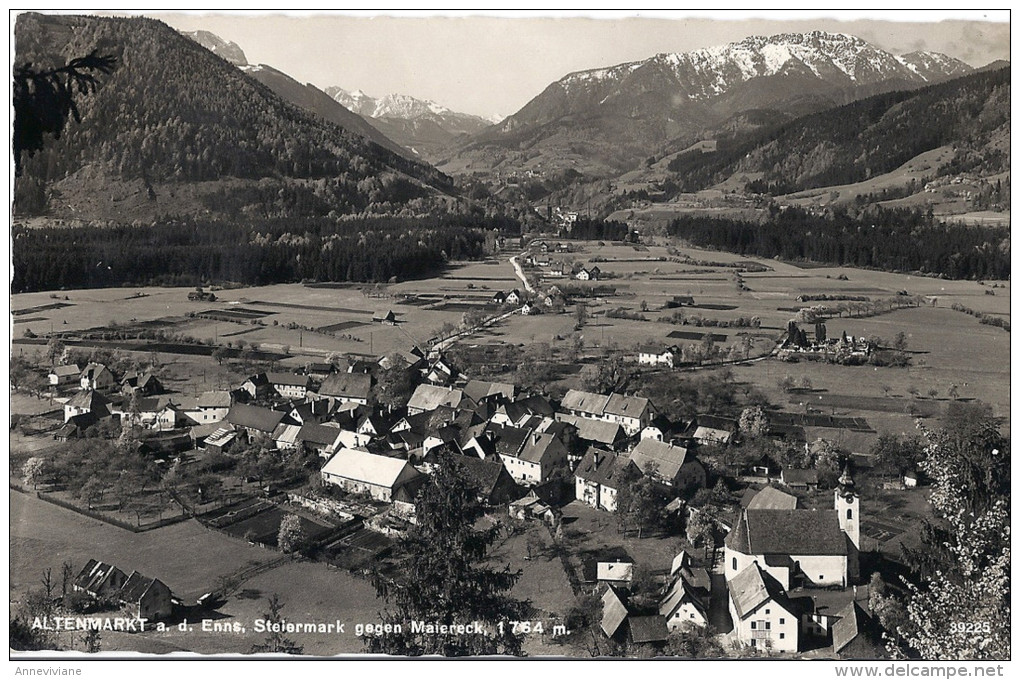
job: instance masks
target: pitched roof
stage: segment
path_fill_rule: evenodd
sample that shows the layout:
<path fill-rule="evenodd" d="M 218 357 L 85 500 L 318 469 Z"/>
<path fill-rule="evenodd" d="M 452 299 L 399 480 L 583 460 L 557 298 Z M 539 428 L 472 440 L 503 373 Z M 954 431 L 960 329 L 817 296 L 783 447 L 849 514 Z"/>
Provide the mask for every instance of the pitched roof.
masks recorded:
<path fill-rule="evenodd" d="M 476 487 L 480 494 L 486 497 L 491 495 L 501 476 L 505 475 L 509 477 L 503 464 L 497 461 L 485 460 L 471 456 L 462 456 L 455 459 L 463 466 L 465 475 L 470 483 Z M 511 484 L 515 483 L 511 480 Z"/>
<path fill-rule="evenodd" d="M 658 475 L 664 479 L 671 480 L 675 479 L 686 461 L 687 449 L 683 447 L 660 441 L 646 438 L 641 440 L 630 453 L 630 459 L 644 474 L 652 463 L 658 467 Z"/>
<path fill-rule="evenodd" d="M 310 423 L 301 426 L 298 435 L 299 441 L 328 446 L 334 443 L 339 437 L 342 429 L 323 424 Z"/>
<path fill-rule="evenodd" d="M 612 587 L 609 587 L 602 597 L 603 611 L 600 626 L 607 636 L 611 637 L 617 632 L 628 616 L 628 611 L 624 602 Z"/>
<path fill-rule="evenodd" d="M 639 418 L 645 411 L 648 408 L 649 402 L 648 398 L 628 396 L 613 393 L 610 397 L 604 409 L 604 413 L 630 418 Z"/>
<path fill-rule="evenodd" d="M 599 562 L 597 565 L 597 580 L 602 581 L 619 581 L 628 582 L 632 581 L 634 564 L 629 562 Z"/>
<path fill-rule="evenodd" d="M 118 596 L 121 601 L 128 602 L 137 602 L 153 587 L 157 588 L 162 587 L 169 591 L 168 587 L 156 578 L 147 577 L 134 570 L 125 583 Z"/>
<path fill-rule="evenodd" d="M 700 414 L 696 416 L 696 421 L 697 426 L 717 430 L 721 430 L 732 433 L 738 429 L 737 421 L 733 419 L 724 417 L 705 414 Z"/>
<path fill-rule="evenodd" d="M 626 436 L 621 424 L 566 414 L 558 414 L 557 417 L 560 422 L 571 424 L 577 428 L 577 436 L 581 439 L 606 445 L 613 445 Z"/>
<path fill-rule="evenodd" d="M 798 501 L 796 497 L 781 491 L 771 486 L 766 486 L 755 494 L 746 507 L 752 510 L 791 510 L 796 509 Z"/>
<path fill-rule="evenodd" d="M 95 592 L 112 576 L 118 573 L 124 576 L 122 572 L 114 565 L 90 559 L 76 577 L 74 581 L 74 585 L 89 592 Z"/>
<path fill-rule="evenodd" d="M 72 364 L 70 365 L 63 365 L 54 367 L 50 374 L 62 377 L 73 375 L 80 375 L 81 371 L 77 365 Z"/>
<path fill-rule="evenodd" d="M 682 550 L 673 558 L 669 574 L 673 576 L 681 569 L 686 566 L 690 562 L 690 558 L 685 550 Z"/>
<path fill-rule="evenodd" d="M 833 651 L 838 653 L 848 645 L 860 634 L 865 632 L 865 628 L 870 622 L 870 615 L 854 600 L 836 614 L 839 618 L 832 627 Z"/>
<path fill-rule="evenodd" d="M 285 416 L 284 412 L 275 411 L 261 407 L 238 403 L 231 406 L 226 417 L 226 421 L 238 426 L 252 429 L 267 433 L 272 433 L 280 422 Z"/>
<path fill-rule="evenodd" d="M 508 383 L 501 383 L 478 380 L 470 380 L 463 388 L 464 393 L 476 402 L 487 397 L 495 395 L 502 395 L 508 400 L 513 400 L 516 393 L 516 386 Z"/>
<path fill-rule="evenodd" d="M 407 423 L 411 431 L 422 435 L 426 435 L 439 428 L 447 425 L 453 422 L 457 416 L 457 412 L 455 408 L 448 406 L 440 406 L 432 409 L 412 415 L 405 416 L 402 420 Z"/>
<path fill-rule="evenodd" d="M 367 399 L 371 389 L 371 375 L 364 373 L 333 373 L 323 381 L 319 391 L 320 395 L 326 397 L 348 397 L 362 399 Z"/>
<path fill-rule="evenodd" d="M 229 391 L 216 390 L 218 391 L 206 391 L 201 394 L 198 399 L 198 408 L 229 408 L 232 401 Z"/>
<path fill-rule="evenodd" d="M 270 372 L 265 375 L 270 384 L 275 385 L 284 385 L 291 386 L 306 387 L 310 384 L 310 380 L 309 376 L 283 372 Z"/>
<path fill-rule="evenodd" d="M 566 394 L 561 401 L 561 409 L 568 410 L 574 410 L 589 413 L 602 414 L 610 398 L 610 396 L 570 389 Z"/>
<path fill-rule="evenodd" d="M 301 425 L 291 424 L 282 421 L 274 430 L 270 437 L 279 444 L 288 444 L 295 445 L 298 440 L 298 436 L 302 426 Z"/>
<path fill-rule="evenodd" d="M 487 438 L 491 441 L 496 454 L 503 456 L 517 457 L 523 446 L 531 431 L 527 429 L 508 426 L 490 425 L 486 431 Z"/>
<path fill-rule="evenodd" d="M 548 399 L 540 395 L 533 395 L 518 400 L 513 404 L 525 407 L 530 413 L 538 415 L 551 416 L 555 411 Z"/>
<path fill-rule="evenodd" d="M 738 616 L 742 619 L 769 600 L 775 600 L 779 606 L 789 609 L 789 602 L 781 586 L 775 578 L 763 571 L 755 561 L 735 576 L 729 583 L 729 594 Z"/>
<path fill-rule="evenodd" d="M 786 468 L 781 472 L 784 483 L 788 484 L 818 484 L 818 471 L 815 469 L 802 469 Z"/>
<path fill-rule="evenodd" d="M 531 432 L 524 442 L 522 447 L 517 455 L 522 460 L 533 463 L 541 463 L 550 451 L 558 447 L 562 448 L 562 444 L 554 435 L 541 433 L 543 434 Z"/>
<path fill-rule="evenodd" d="M 633 616 L 628 619 L 631 640 L 635 643 L 656 642 L 660 642 L 668 639 L 669 633 L 666 623 L 665 617 L 658 615 L 651 615 L 647 616 Z"/>
<path fill-rule="evenodd" d="M 110 403 L 106 397 L 96 391 L 90 390 L 79 391 L 70 399 L 64 404 L 67 406 L 91 410 L 95 410 Z"/>
<path fill-rule="evenodd" d="M 839 526 L 839 521 L 835 510 L 779 509 L 746 509 L 733 530 L 726 537 L 726 546 L 746 555 L 846 555 L 848 551 L 846 536 Z"/>
<path fill-rule="evenodd" d="M 604 451 L 590 447 L 575 470 L 575 477 L 610 488 L 618 489 L 624 471 L 630 462 L 626 456 Z"/>
<path fill-rule="evenodd" d="M 345 447 L 332 456 L 322 468 L 321 472 L 382 487 L 391 488 L 400 481 L 412 479 L 420 474 L 404 460 L 374 454 L 364 451 Z"/>
<path fill-rule="evenodd" d="M 463 391 L 436 385 L 422 384 L 417 387 L 409 400 L 407 405 L 409 409 L 418 409 L 426 411 L 430 411 L 440 406 L 458 407 L 462 399 Z"/>
<path fill-rule="evenodd" d="M 677 576 L 673 581 L 665 596 L 660 603 L 659 608 L 659 614 L 669 619 L 683 603 L 685 599 L 689 600 L 702 615 L 703 617 L 707 618 L 707 608 L 700 596 L 696 595 L 693 588 L 689 587 L 687 581 L 681 576 Z"/>

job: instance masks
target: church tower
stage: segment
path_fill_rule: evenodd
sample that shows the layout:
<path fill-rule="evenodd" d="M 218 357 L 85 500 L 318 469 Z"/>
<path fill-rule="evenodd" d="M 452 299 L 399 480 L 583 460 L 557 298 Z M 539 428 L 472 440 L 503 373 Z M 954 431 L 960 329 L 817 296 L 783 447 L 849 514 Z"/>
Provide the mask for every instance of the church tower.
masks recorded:
<path fill-rule="evenodd" d="M 834 503 L 841 529 L 845 532 L 855 547 L 859 550 L 860 546 L 860 500 L 851 474 L 849 460 L 844 465 L 837 487 L 834 492 Z"/>

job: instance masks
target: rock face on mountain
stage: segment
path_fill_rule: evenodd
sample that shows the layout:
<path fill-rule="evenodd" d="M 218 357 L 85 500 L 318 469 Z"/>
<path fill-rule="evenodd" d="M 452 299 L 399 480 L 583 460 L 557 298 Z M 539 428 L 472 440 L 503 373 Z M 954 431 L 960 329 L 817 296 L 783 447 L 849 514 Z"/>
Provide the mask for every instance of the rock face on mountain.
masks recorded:
<path fill-rule="evenodd" d="M 246 56 L 241 48 L 235 43 L 226 41 L 215 34 L 208 31 L 199 30 L 191 32 L 183 32 L 184 35 L 194 40 L 207 49 L 233 64 L 237 66 L 244 66 L 248 64 Z"/>
<path fill-rule="evenodd" d="M 392 94 L 376 99 L 359 90 L 350 92 L 338 87 L 328 87 L 325 92 L 346 108 L 366 118 L 374 126 L 388 137 L 428 159 L 432 159 L 437 151 L 455 142 L 463 136 L 475 134 L 489 126 L 493 122 L 477 116 L 456 112 L 431 101 L 418 99 L 407 95 Z"/>
<path fill-rule="evenodd" d="M 649 59 L 569 74 L 549 86 L 513 116 L 479 134 L 458 150 L 458 156 L 468 156 L 476 165 L 555 164 L 557 156 L 585 165 L 589 172 L 609 174 L 632 167 L 667 140 L 705 132 L 746 110 L 773 110 L 788 117 L 809 113 L 881 92 L 920 86 L 971 72 L 969 65 L 942 54 L 920 51 L 897 57 L 851 35 L 814 32 L 750 37 L 739 42 L 682 53 L 659 54 Z"/>

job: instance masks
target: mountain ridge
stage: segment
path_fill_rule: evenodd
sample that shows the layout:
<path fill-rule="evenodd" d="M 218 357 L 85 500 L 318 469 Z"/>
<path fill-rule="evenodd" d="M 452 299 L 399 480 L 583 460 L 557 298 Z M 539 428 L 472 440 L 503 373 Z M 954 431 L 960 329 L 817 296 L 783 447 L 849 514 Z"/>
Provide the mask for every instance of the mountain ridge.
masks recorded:
<path fill-rule="evenodd" d="M 477 166 L 518 170 L 539 164 L 557 166 L 557 157 L 588 162 L 590 174 L 612 176 L 628 169 L 671 139 L 694 136 L 747 109 L 773 109 L 794 117 L 884 91 L 920 86 L 974 70 L 960 60 L 935 53 L 916 52 L 898 57 L 851 35 L 817 32 L 749 37 L 737 42 L 681 53 L 662 53 L 643 60 L 569 73 L 546 87 L 541 93 L 498 125 L 487 128 L 450 152 L 450 161 L 439 166 L 448 171 Z"/>

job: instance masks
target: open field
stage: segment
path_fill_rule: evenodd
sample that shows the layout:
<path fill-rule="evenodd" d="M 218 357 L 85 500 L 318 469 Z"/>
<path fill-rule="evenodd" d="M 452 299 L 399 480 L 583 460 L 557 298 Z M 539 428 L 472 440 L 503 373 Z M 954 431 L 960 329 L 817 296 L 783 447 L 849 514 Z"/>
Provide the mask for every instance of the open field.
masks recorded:
<path fill-rule="evenodd" d="M 598 265 L 608 276 L 597 284 L 616 288 L 615 293 L 585 300 L 589 318 L 579 333 L 586 348 L 613 346 L 626 351 L 644 343 L 696 343 L 708 332 L 724 347 L 740 343 L 746 333 L 755 340 L 752 356 L 769 351 L 798 308 L 819 302 L 798 302 L 798 295 L 857 295 L 886 300 L 900 292 L 937 297 L 936 307 L 909 308 L 869 318 L 833 318 L 826 323 L 830 336 L 844 332 L 891 339 L 898 332 L 905 332 L 913 364 L 907 368 L 844 367 L 825 364 L 764 362 L 732 368 L 737 378 L 762 388 L 775 404 L 798 409 L 775 385 L 783 375 L 808 378 L 814 387 L 851 400 L 859 397 L 909 400 L 908 389 L 914 385 L 925 399 L 930 389 L 938 390 L 937 404 L 943 406 L 951 386 L 956 385 L 961 398 L 979 398 L 993 405 L 997 415 L 1009 418 L 1009 333 L 947 308 L 955 302 L 980 312 L 1009 318 L 1010 282 L 951 281 L 919 276 L 749 258 L 741 255 L 679 247 L 688 260 L 673 262 L 661 239 L 637 250 L 632 244 L 570 241 L 571 253 L 549 255 L 550 259 Z M 521 287 L 505 255 L 495 261 L 456 264 L 436 278 L 385 285 L 304 286 L 297 284 L 218 290 L 216 302 L 188 302 L 188 289 L 153 288 L 64 291 L 56 295 L 37 293 L 14 296 L 11 307 L 48 318 L 26 326 L 38 333 L 78 331 L 104 325 L 134 325 L 175 331 L 220 344 L 243 340 L 270 351 L 290 350 L 284 365 L 301 365 L 336 351 L 381 355 L 423 343 L 444 323 L 459 324 L 465 311 L 482 307 L 496 291 Z M 559 314 L 515 315 L 461 341 L 481 345 L 548 343 L 556 351 L 573 346 L 576 321 L 572 305 Z M 190 394 L 237 381 L 237 376 L 208 357 L 160 354 L 174 368 L 170 386 Z M 880 412 L 868 411 L 865 402 L 830 404 L 830 415 L 865 416 L 877 431 L 914 429 L 910 414 L 888 406 Z M 728 323 L 741 317 L 760 319 L 760 328 L 696 326 L 696 319 Z M 385 308 L 397 312 L 397 326 L 370 323 L 369 315 Z M 186 315 L 190 313 L 213 312 L 245 317 L 242 324 Z M 675 296 L 693 296 L 695 304 L 667 310 L 666 303 Z M 753 262 L 770 270 L 737 274 L 731 265 Z M 658 321 L 679 311 L 692 323 L 677 325 Z M 544 285 L 584 284 L 563 277 L 545 279 Z M 610 318 L 609 310 L 643 316 L 646 320 Z"/>
<path fill-rule="evenodd" d="M 165 582 L 175 594 L 190 602 L 217 587 L 217 579 L 252 565 L 273 560 L 279 555 L 205 528 L 194 519 L 151 531 L 136 534 L 47 503 L 29 495 L 12 491 L 10 495 L 10 597 L 12 601 L 20 599 L 28 588 L 37 588 L 42 571 L 50 567 L 57 576 L 64 561 L 70 561 L 79 569 L 91 558 L 113 563 L 127 573 L 136 570 Z"/>

